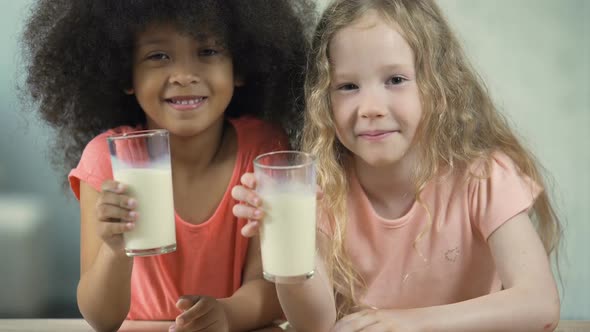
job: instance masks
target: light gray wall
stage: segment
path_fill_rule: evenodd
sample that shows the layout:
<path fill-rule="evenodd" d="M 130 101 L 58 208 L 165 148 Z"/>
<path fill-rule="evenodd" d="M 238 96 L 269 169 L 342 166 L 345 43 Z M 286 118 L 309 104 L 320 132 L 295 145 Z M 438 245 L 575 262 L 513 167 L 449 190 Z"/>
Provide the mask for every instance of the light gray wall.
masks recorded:
<path fill-rule="evenodd" d="M 41 306 L 35 306 L 36 312 L 24 311 L 18 315 L 75 315 L 75 289 L 79 274 L 79 217 L 78 206 L 72 195 L 62 189 L 61 184 L 64 174 L 55 172 L 48 162 L 47 142 L 52 132 L 41 125 L 39 121 L 32 116 L 32 112 L 25 112 L 17 99 L 16 82 L 23 77 L 19 67 L 18 38 L 27 7 L 33 2 L 30 0 L 0 1 L 0 43 L 2 50 L 0 57 L 0 199 L 8 197 L 38 200 L 41 213 L 43 240 L 34 239 L 34 250 L 27 251 L 5 248 L 0 238 L 2 272 L 7 275 L 19 273 L 31 262 L 35 262 L 38 257 L 43 257 L 46 261 L 37 278 L 29 275 L 15 275 L 7 280 L 18 280 L 14 283 L 0 283 L 0 309 L 4 308 L 2 304 L 15 299 L 8 299 L 6 295 L 18 290 L 34 289 L 40 283 L 48 284 L 48 293 L 39 294 L 45 298 L 31 298 L 30 301 L 39 301 Z M 0 310 L 0 317 L 15 314 L 9 311 Z M 1 224 L 11 221 L 0 218 L 0 226 L 9 227 Z M 8 211 L 0 211 L 0 216 L 7 216 Z M 5 231 L 0 236 L 9 236 Z"/>
<path fill-rule="evenodd" d="M 586 240 L 590 233 L 590 108 L 590 27 L 587 19 L 590 15 L 590 2 L 583 0 L 494 0 L 440 0 L 441 5 L 463 41 L 469 55 L 488 83 L 495 100 L 512 120 L 525 140 L 555 179 L 554 195 L 561 214 L 567 223 L 562 258 L 562 270 L 564 289 L 562 296 L 562 319 L 590 319 L 590 241 Z M 44 301 L 52 305 L 75 308 L 75 289 L 79 271 L 79 218 L 78 205 L 69 192 L 64 192 L 60 186 L 62 174 L 54 171 L 47 163 L 47 139 L 52 133 L 27 113 L 20 111 L 15 86 L 18 59 L 17 33 L 21 30 L 25 9 L 33 0 L 0 1 L 0 42 L 3 50 L 0 54 L 0 175 L 0 195 L 14 194 L 38 196 L 45 211 L 46 239 L 47 245 L 39 245 L 37 254 L 47 254 L 49 276 L 36 282 L 50 284 L 50 292 Z M 4 271 L 8 261 L 30 261 L 31 255 L 20 252 L 8 252 L 0 263 Z M 0 284 L 0 299 L 11 287 L 26 286 Z"/>

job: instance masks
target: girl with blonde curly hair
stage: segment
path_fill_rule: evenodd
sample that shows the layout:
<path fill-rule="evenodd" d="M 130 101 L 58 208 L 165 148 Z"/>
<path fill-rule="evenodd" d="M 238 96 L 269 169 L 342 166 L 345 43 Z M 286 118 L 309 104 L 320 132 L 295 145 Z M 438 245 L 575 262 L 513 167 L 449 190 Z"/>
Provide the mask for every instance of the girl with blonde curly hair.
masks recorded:
<path fill-rule="evenodd" d="M 560 224 L 549 199 L 539 165 L 533 156 L 519 141 L 505 119 L 497 110 L 434 0 L 335 0 L 325 11 L 316 30 L 308 63 L 306 83 L 306 112 L 302 137 L 302 150 L 316 155 L 319 184 L 324 193 L 319 205 L 317 274 L 315 278 L 296 285 L 276 284 L 279 299 L 289 321 L 299 331 L 530 331 L 552 331 L 559 321 L 559 298 L 548 257 L 557 248 L 561 232 Z M 234 213 L 252 220 L 241 232 L 254 235 L 263 216 L 259 197 L 253 192 L 256 184 L 252 173 L 242 176 L 242 185 L 234 189 L 234 198 L 246 202 L 234 208 Z"/>

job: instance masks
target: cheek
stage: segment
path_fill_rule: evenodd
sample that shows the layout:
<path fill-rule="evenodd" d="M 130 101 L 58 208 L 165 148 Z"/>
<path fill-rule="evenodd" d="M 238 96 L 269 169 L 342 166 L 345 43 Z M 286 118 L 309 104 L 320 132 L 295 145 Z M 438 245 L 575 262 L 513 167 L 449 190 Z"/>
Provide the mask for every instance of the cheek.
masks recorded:
<path fill-rule="evenodd" d="M 354 139 L 354 107 L 351 107 L 352 102 L 349 98 L 351 97 L 331 94 L 330 98 L 333 123 L 336 136 L 340 143 L 348 148 Z"/>
<path fill-rule="evenodd" d="M 134 64 L 132 68 L 132 82 L 133 86 L 137 88 L 139 86 L 143 85 L 146 80 L 149 80 L 150 77 L 153 76 L 153 70 L 149 70 L 151 69 L 139 64 Z"/>
<path fill-rule="evenodd" d="M 335 96 L 331 98 L 331 104 L 333 117 L 335 124 L 335 126 L 343 130 L 354 125 L 354 120 L 353 122 L 355 112 L 354 111 L 353 101 L 352 101 L 350 96 Z"/>
<path fill-rule="evenodd" d="M 351 145 L 354 139 L 353 134 L 353 128 L 348 119 L 343 112 L 333 109 L 333 122 L 334 130 L 336 137 L 340 143 L 349 149 L 351 148 L 350 143 Z"/>
<path fill-rule="evenodd" d="M 398 109 L 400 112 L 401 121 L 403 121 L 405 126 L 413 131 L 415 130 L 419 123 L 421 119 L 422 115 L 422 106 L 420 101 L 419 96 L 412 94 L 406 96 L 402 99 L 398 101 L 399 108 Z"/>
<path fill-rule="evenodd" d="M 235 84 L 234 79 L 233 67 L 230 61 L 224 63 L 220 63 L 214 66 L 211 66 L 209 71 L 206 75 L 213 84 L 219 87 L 223 87 L 231 85 L 232 87 Z"/>
<path fill-rule="evenodd" d="M 421 103 L 418 101 L 412 105 L 411 112 L 409 115 L 410 119 L 411 126 L 415 132 L 416 129 L 419 125 L 422 118 L 422 107 Z"/>
<path fill-rule="evenodd" d="M 339 139 L 344 131 L 345 133 L 346 127 L 346 123 L 347 123 L 345 111 L 340 108 L 337 107 L 337 105 L 333 105 L 332 110 L 333 125 L 336 132 L 339 137 Z"/>
<path fill-rule="evenodd" d="M 141 95 L 150 95 L 154 93 L 154 90 L 158 89 L 161 84 L 157 84 L 161 79 L 161 75 L 148 75 L 145 73 L 137 73 L 133 75 L 133 87 L 138 97 Z"/>
<path fill-rule="evenodd" d="M 335 132 L 336 140 L 343 146 L 347 149 L 349 150 L 353 150 L 353 143 L 351 139 L 347 139 L 347 136 L 343 136 L 341 131 L 337 128 L 335 128 Z"/>
<path fill-rule="evenodd" d="M 230 71 L 226 70 L 222 68 L 215 68 L 217 69 L 209 70 L 208 72 L 205 76 L 209 78 L 210 81 L 216 85 L 220 85 L 225 84 L 227 80 L 228 81 L 233 79 L 233 73 Z"/>

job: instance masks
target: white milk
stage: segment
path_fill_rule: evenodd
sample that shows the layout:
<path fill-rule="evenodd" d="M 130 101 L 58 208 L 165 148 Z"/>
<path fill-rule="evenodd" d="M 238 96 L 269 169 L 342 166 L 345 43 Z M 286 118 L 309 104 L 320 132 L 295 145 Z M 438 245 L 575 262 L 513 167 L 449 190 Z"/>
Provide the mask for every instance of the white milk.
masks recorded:
<path fill-rule="evenodd" d="M 139 214 L 139 218 L 136 222 L 134 230 L 124 233 L 126 249 L 139 250 L 158 248 L 176 244 L 175 231 L 175 216 L 173 198 L 171 170 L 155 169 L 124 169 L 114 171 L 114 178 L 121 183 L 128 185 L 128 195 L 137 200 L 137 206 L 136 210 Z"/>
<path fill-rule="evenodd" d="M 292 192 L 268 191 L 260 194 L 264 204 L 265 216 L 261 230 L 261 248 L 263 267 L 264 272 L 276 276 L 299 276 L 304 275 L 314 270 L 315 257 L 316 193 L 297 191 Z"/>

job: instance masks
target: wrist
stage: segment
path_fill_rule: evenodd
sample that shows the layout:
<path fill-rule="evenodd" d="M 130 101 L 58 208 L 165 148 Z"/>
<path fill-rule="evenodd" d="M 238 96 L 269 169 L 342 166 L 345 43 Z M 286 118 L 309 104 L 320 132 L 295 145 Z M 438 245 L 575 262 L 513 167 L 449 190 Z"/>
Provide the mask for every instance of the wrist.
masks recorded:
<path fill-rule="evenodd" d="M 108 260 L 115 263 L 116 264 L 132 264 L 133 260 L 133 258 L 126 255 L 124 248 L 118 249 L 114 249 L 106 244 L 103 244 L 103 246 L 102 250 L 104 254 Z"/>

